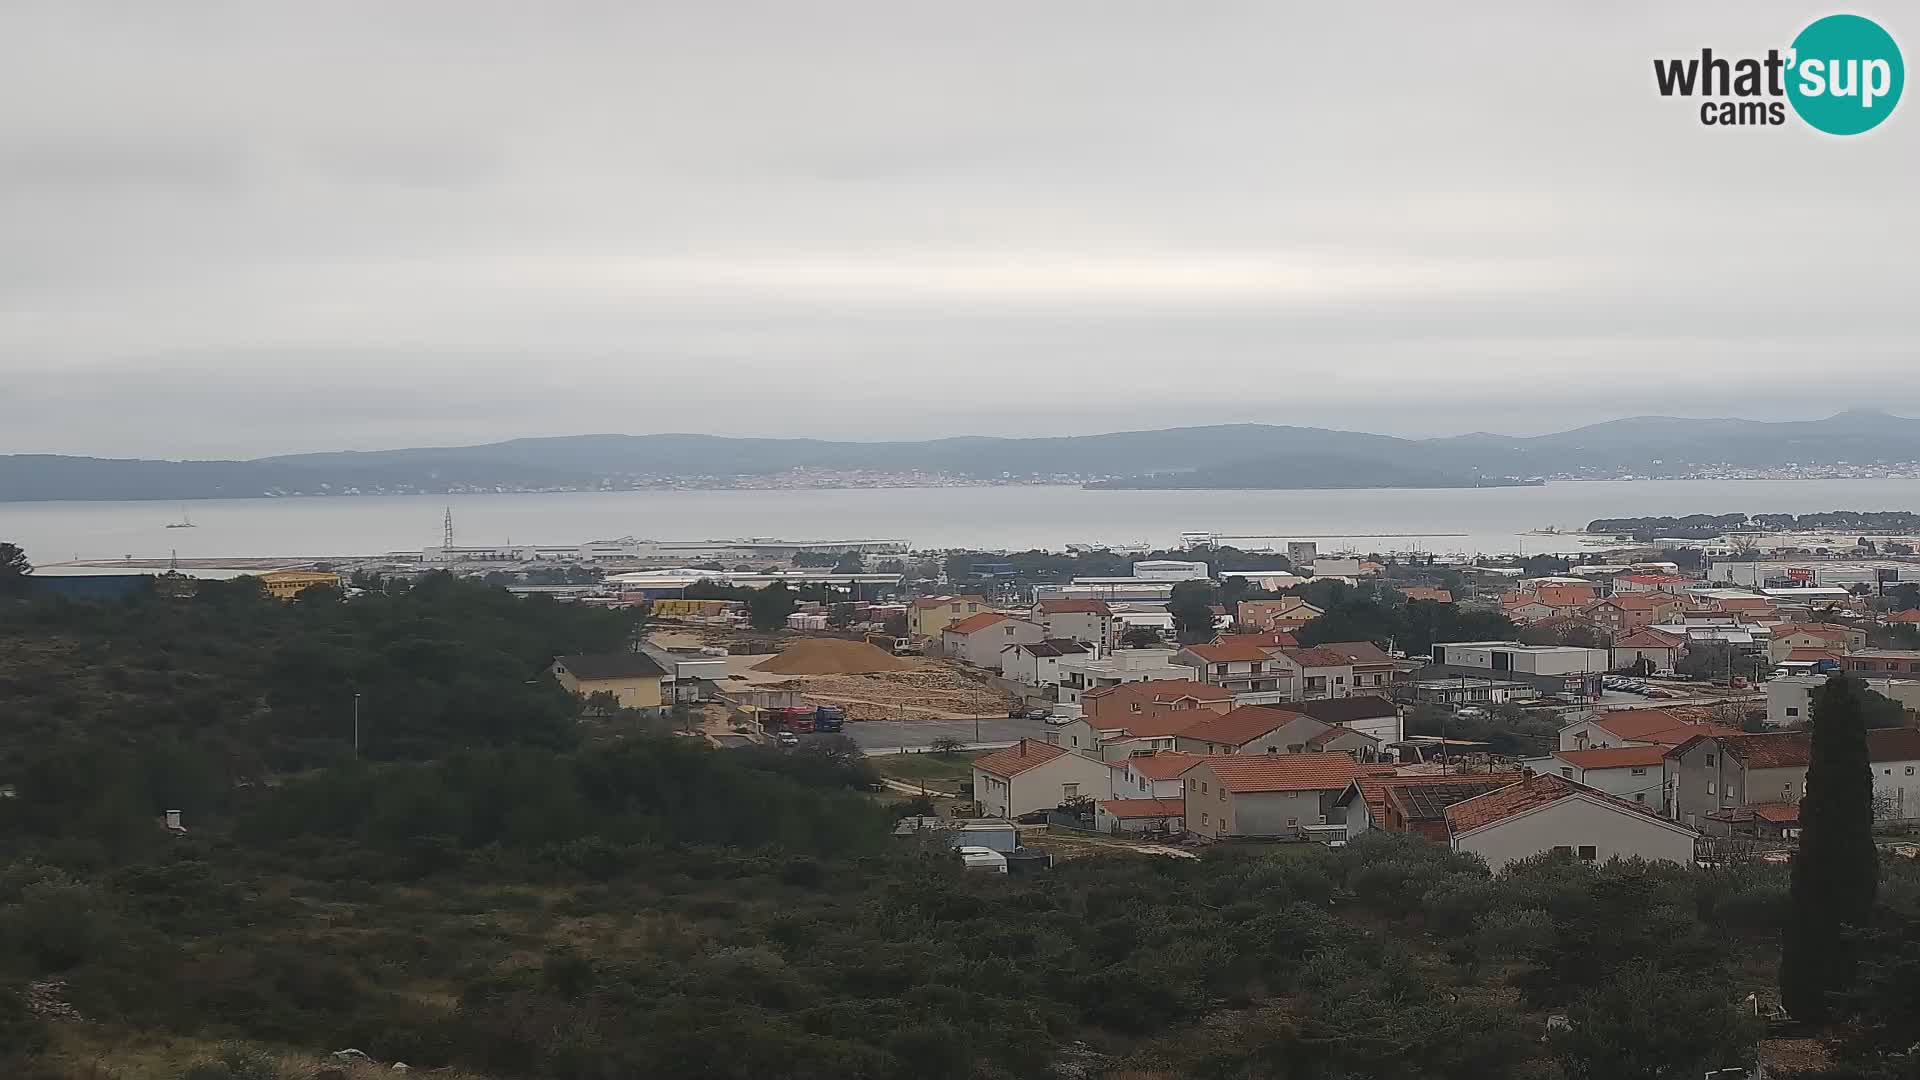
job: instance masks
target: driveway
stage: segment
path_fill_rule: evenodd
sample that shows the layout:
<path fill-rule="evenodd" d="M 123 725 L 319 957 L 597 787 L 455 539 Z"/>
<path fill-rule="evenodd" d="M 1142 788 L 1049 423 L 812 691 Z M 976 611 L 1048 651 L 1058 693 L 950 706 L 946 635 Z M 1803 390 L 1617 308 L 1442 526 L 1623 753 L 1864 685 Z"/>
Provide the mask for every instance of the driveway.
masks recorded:
<path fill-rule="evenodd" d="M 926 749 L 938 738 L 957 738 L 970 749 L 1012 745 L 1024 737 L 1045 741 L 1048 727 L 1044 721 L 998 717 L 982 718 L 977 722 L 966 720 L 846 721 L 843 732 L 870 754 L 898 751 L 903 745 L 909 751 Z"/>

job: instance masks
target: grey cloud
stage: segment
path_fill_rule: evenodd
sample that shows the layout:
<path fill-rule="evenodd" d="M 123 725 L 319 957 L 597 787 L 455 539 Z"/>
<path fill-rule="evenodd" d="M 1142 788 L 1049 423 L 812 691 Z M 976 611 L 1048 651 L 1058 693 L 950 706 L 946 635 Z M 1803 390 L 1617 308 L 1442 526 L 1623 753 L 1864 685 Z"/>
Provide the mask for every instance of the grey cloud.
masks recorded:
<path fill-rule="evenodd" d="M 1779 45 L 1812 15 L 1793 4 L 1340 8 L 1274 3 L 824 4 L 579 3 L 537 6 L 447 2 L 403 5 L 10 5 L 0 16 L 0 60 L 25 92 L 0 100 L 0 379 L 0 451 L 230 455 L 608 430 L 845 435 L 1072 432 L 1235 419 L 1322 423 L 1395 431 L 1542 430 L 1631 413 L 1801 415 L 1861 403 L 1900 408 L 1915 350 L 1916 116 L 1911 103 L 1872 136 L 1832 141 L 1799 128 L 1716 131 L 1652 90 L 1651 57 Z M 1875 12 L 1901 41 L 1920 41 L 1901 12 Z"/>

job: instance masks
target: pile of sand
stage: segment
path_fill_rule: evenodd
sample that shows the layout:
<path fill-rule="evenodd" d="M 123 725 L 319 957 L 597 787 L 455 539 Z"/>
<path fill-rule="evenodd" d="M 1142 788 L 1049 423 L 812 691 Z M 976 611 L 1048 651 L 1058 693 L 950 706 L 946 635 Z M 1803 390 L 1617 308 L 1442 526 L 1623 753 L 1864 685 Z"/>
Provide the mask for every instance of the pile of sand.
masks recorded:
<path fill-rule="evenodd" d="M 905 670 L 912 665 L 867 642 L 817 638 L 797 641 L 773 657 L 754 666 L 754 670 L 780 674 L 805 675 L 859 674 Z"/>

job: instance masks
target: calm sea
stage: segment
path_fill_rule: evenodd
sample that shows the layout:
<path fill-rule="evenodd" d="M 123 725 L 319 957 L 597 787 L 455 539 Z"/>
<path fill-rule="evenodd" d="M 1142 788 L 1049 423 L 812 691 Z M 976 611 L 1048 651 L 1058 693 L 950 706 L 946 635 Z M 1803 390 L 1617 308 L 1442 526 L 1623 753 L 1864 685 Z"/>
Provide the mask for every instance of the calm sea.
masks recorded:
<path fill-rule="evenodd" d="M 755 536 L 800 539 L 892 538 L 920 548 L 971 547 L 993 549 L 1060 548 L 1071 543 L 1174 545 L 1184 530 L 1255 538 L 1229 541 L 1247 547 L 1317 536 L 1323 550 L 1495 553 L 1580 550 L 1578 539 L 1537 533 L 1547 527 L 1573 530 L 1598 517 L 1696 513 L 1920 509 L 1920 479 L 1869 480 L 1564 482 L 1535 487 L 1449 490 L 1282 491 L 1091 491 L 1070 487 L 1016 487 L 763 491 L 666 491 L 401 497 L 331 497 L 200 501 L 183 508 L 196 527 L 167 529 L 184 511 L 178 504 L 150 502 L 0 503 L 0 539 L 23 545 L 35 562 L 133 557 L 310 557 L 369 555 L 439 544 L 444 510 L 452 507 L 458 544 L 526 543 L 560 545 L 601 538 L 714 539 Z"/>

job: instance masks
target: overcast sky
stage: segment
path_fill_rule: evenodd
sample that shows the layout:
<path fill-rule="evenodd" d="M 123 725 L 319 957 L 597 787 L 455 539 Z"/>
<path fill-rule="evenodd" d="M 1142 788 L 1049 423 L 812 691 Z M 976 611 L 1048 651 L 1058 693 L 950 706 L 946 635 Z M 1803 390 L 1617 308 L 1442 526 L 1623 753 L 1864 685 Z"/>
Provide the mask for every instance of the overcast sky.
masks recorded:
<path fill-rule="evenodd" d="M 0 17 L 0 451 L 223 457 L 609 431 L 898 437 L 1074 433 L 1227 421 L 1300 423 L 1410 434 L 1543 431 L 1640 413 L 1805 418 L 1860 404 L 1920 415 L 1920 100 L 1868 135 L 1833 139 L 1800 125 L 1721 130 L 1653 90 L 1654 56 L 1762 53 L 1835 8 L 1800 4 L 1400 4 L 1027 2 L 587 3 L 21 3 Z M 1902 4 L 1850 8 L 1878 19 L 1920 61 L 1920 18 Z"/>

